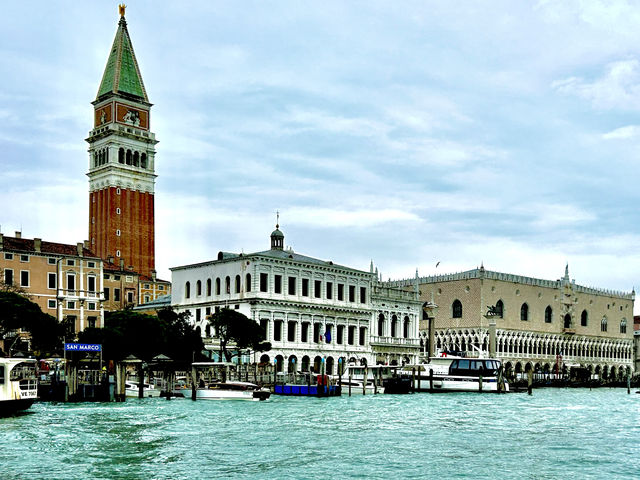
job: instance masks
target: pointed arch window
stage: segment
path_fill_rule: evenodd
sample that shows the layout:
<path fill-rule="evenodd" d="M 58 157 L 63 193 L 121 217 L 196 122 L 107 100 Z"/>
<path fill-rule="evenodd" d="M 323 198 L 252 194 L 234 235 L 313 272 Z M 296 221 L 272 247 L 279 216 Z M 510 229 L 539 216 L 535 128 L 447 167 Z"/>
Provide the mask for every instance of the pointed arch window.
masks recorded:
<path fill-rule="evenodd" d="M 586 310 L 583 310 L 581 314 L 581 325 L 582 327 L 586 327 L 588 324 L 588 314 Z"/>
<path fill-rule="evenodd" d="M 625 318 L 623 318 L 620 323 L 620 333 L 622 334 L 626 334 L 627 330 L 627 323 Z"/>
<path fill-rule="evenodd" d="M 572 319 L 570 314 L 568 313 L 567 313 L 564 318 L 564 328 L 566 329 L 570 329 L 572 326 Z"/>
<path fill-rule="evenodd" d="M 462 308 L 462 304 L 460 300 L 457 299 L 453 302 L 452 307 L 452 317 L 455 318 L 462 318 L 462 314 L 463 310 Z"/>
<path fill-rule="evenodd" d="M 528 321 L 529 319 L 529 308 L 527 303 L 523 303 L 521 307 L 520 315 L 521 319 L 521 321 Z"/>
<path fill-rule="evenodd" d="M 547 306 L 545 310 L 545 323 L 552 323 L 552 316 L 553 314 L 551 306 Z"/>
<path fill-rule="evenodd" d="M 607 320 L 606 316 L 602 318 L 601 325 L 601 332 L 607 332 Z"/>
<path fill-rule="evenodd" d="M 501 318 L 503 318 L 504 312 L 504 304 L 502 300 L 498 300 L 496 304 L 496 311 L 497 315 Z"/>

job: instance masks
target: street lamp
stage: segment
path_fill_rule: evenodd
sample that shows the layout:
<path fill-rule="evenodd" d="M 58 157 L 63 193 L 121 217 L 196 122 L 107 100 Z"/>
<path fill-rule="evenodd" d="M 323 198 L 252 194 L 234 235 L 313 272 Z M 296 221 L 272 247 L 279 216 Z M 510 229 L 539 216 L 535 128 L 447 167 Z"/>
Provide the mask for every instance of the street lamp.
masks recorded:
<path fill-rule="evenodd" d="M 423 347 L 423 355 L 426 356 L 427 360 L 434 354 L 433 348 L 435 335 L 433 322 L 438 309 L 438 306 L 434 302 L 428 301 L 422 305 L 423 315 L 423 319 L 427 324 L 422 326 L 426 328 L 426 333 L 423 329 L 424 338 Z M 428 344 L 428 350 L 426 349 Z"/>

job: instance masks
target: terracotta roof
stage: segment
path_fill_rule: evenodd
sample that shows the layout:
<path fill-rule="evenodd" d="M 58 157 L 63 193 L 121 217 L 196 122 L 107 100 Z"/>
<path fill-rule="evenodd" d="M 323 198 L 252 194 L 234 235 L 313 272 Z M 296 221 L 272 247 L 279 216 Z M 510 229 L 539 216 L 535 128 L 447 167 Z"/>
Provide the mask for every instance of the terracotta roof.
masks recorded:
<path fill-rule="evenodd" d="M 41 245 L 40 252 L 36 252 L 35 247 L 35 241 L 31 239 L 11 237 L 3 236 L 3 250 L 8 251 L 16 251 L 28 253 L 37 253 L 61 255 L 72 256 L 78 256 L 78 250 L 76 245 L 71 245 L 45 241 L 41 241 Z M 92 251 L 86 248 L 82 247 L 82 255 L 85 257 L 94 258 L 98 258 Z"/>

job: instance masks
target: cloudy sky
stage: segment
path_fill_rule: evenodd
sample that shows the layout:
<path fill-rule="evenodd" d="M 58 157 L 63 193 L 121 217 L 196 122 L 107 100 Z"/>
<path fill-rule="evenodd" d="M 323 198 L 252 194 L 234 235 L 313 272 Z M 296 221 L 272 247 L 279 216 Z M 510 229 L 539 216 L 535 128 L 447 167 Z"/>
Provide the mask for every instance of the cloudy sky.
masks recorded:
<path fill-rule="evenodd" d="M 169 267 L 213 258 L 219 250 L 249 252 L 267 249 L 278 209 L 286 243 L 301 253 L 367 270 L 372 259 L 386 279 L 460 271 L 484 264 L 487 269 L 550 279 L 562 277 L 566 261 L 577 284 L 628 291 L 640 284 L 640 219 L 638 214 L 640 118 L 640 3 L 619 1 L 427 1 L 193 2 L 129 1 L 126 18 L 152 108 L 151 127 L 159 140 L 156 159 L 156 263 L 160 276 L 170 279 Z M 92 125 L 92 106 L 118 23 L 117 2 L 42 1 L 6 3 L 0 38 L 0 226 L 5 235 L 21 229 L 24 237 L 74 243 L 88 237 L 88 159 L 86 138 Z"/>

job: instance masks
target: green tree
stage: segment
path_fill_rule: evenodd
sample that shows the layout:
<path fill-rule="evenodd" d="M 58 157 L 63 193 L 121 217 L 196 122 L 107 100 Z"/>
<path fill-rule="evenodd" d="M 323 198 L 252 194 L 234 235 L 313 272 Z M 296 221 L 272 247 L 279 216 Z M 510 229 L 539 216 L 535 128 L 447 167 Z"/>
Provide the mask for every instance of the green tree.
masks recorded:
<path fill-rule="evenodd" d="M 227 361 L 231 361 L 233 357 L 239 355 L 242 350 L 250 349 L 259 352 L 271 350 L 271 344 L 265 341 L 265 331 L 261 326 L 238 311 L 227 308 L 223 308 L 214 314 L 209 319 L 209 323 L 214 329 L 220 342 L 220 347 L 222 354 Z M 229 349 L 231 343 L 235 346 L 235 351 Z"/>

